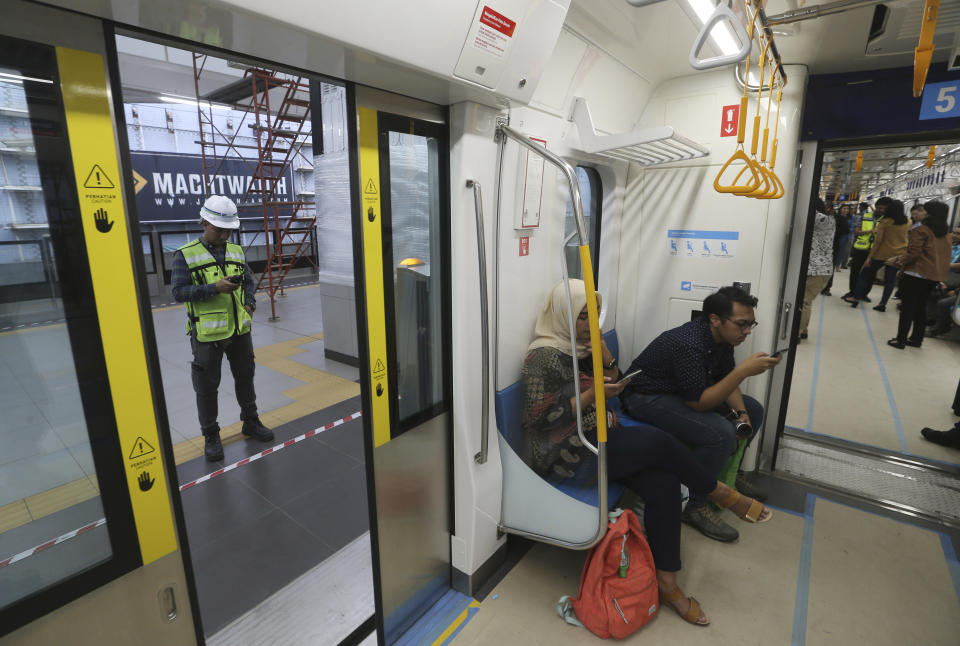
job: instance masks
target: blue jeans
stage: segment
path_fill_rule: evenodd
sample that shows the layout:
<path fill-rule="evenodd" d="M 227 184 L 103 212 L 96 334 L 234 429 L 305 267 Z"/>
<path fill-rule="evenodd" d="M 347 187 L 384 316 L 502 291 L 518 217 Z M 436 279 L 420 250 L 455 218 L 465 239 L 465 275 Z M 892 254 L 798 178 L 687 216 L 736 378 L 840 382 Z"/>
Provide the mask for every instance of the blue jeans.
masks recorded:
<path fill-rule="evenodd" d="M 672 435 L 689 447 L 694 457 L 713 478 L 718 477 L 737 446 L 734 424 L 716 412 L 695 412 L 677 395 L 657 394 L 623 393 L 620 397 L 626 414 L 632 418 L 655 426 Z M 763 406 L 751 397 L 743 395 L 744 403 L 753 427 L 752 439 L 763 421 Z M 706 501 L 706 495 L 691 493 L 691 500 Z"/>

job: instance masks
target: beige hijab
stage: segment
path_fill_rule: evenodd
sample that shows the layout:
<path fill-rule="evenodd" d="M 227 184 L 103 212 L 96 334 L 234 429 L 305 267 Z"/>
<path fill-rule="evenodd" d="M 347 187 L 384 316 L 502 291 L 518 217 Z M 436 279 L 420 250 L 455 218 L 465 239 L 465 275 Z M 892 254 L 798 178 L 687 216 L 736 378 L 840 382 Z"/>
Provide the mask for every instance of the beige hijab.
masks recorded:
<path fill-rule="evenodd" d="M 537 348 L 548 347 L 555 348 L 568 355 L 570 354 L 571 344 L 566 291 L 564 281 L 560 281 L 553 288 L 538 316 L 535 328 L 535 338 L 528 348 L 528 352 Z M 582 280 L 576 279 L 569 280 L 573 314 L 576 318 L 586 305 L 586 297 L 585 286 Z M 576 346 L 578 359 L 590 355 L 585 344 L 578 341 Z M 601 294 L 597 292 L 597 304 L 599 312 L 602 305 Z"/>

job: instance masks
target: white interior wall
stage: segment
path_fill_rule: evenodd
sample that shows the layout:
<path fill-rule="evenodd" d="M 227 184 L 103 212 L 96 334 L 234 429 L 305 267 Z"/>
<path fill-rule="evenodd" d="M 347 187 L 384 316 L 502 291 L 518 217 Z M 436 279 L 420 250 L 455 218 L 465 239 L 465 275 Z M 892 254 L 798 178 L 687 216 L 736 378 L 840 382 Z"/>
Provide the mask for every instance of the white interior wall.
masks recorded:
<path fill-rule="evenodd" d="M 758 297 L 757 319 L 761 324 L 736 351 L 738 361 L 753 352 L 768 351 L 786 344 L 776 339 L 776 326 L 789 227 L 793 209 L 798 135 L 806 82 L 806 68 L 787 65 L 788 82 L 781 105 L 777 173 L 786 186 L 786 194 L 778 200 L 759 200 L 718 193 L 713 188 L 714 178 L 735 147 L 736 137 L 720 138 L 721 107 L 738 103 L 741 95 L 729 68 L 666 81 L 658 88 L 647 105 L 640 122 L 644 126 L 672 125 L 681 133 L 712 149 L 711 156 L 669 167 L 643 168 L 632 166 L 626 187 L 621 250 L 618 313 L 621 363 L 627 364 L 658 334 L 689 319 L 690 309 L 700 309 L 703 298 L 720 286 L 736 281 L 751 282 L 751 292 Z M 741 235 L 733 258 L 671 255 L 667 235 L 669 229 L 736 231 Z M 768 376 L 750 378 L 742 389 L 762 402 L 767 392 Z M 751 98 L 747 115 L 750 129 L 757 102 Z M 766 101 L 762 101 L 761 116 L 765 115 Z M 771 138 L 776 114 L 771 117 Z"/>

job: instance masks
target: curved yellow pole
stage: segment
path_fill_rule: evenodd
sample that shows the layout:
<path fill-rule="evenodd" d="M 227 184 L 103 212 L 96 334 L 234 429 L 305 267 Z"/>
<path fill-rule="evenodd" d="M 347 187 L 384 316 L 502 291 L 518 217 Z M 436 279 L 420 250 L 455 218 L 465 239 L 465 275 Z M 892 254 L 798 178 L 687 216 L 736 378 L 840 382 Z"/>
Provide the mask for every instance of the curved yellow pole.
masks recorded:
<path fill-rule="evenodd" d="M 579 249 L 583 279 L 585 286 L 588 317 L 589 322 L 595 398 L 595 405 L 597 425 L 597 443 L 607 443 L 607 422 L 602 355 L 602 338 L 599 325 L 599 312 L 597 303 L 594 278 L 590 250 L 588 245 L 580 245 Z"/>

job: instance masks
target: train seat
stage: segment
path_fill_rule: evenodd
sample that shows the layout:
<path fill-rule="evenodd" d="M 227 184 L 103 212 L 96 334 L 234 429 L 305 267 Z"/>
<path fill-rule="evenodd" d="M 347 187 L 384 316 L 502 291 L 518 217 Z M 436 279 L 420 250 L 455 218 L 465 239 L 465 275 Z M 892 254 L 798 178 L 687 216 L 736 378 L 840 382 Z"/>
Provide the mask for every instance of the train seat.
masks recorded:
<path fill-rule="evenodd" d="M 574 545 L 589 542 L 597 531 L 597 483 L 596 462 L 592 462 L 573 479 L 560 482 L 550 482 L 542 478 L 523 462 L 523 426 L 521 422 L 523 407 L 523 385 L 518 381 L 497 392 L 495 400 L 501 465 L 503 472 L 503 494 L 501 514 L 505 526 Z M 623 491 L 623 485 L 611 482 L 606 493 L 609 506 L 615 505 Z M 640 426 L 639 422 L 630 419 L 619 413 L 619 400 L 610 400 L 607 405 L 618 412 L 620 423 L 626 426 Z M 612 331 L 604 335 L 607 346 L 616 357 L 619 347 L 616 332 Z"/>

